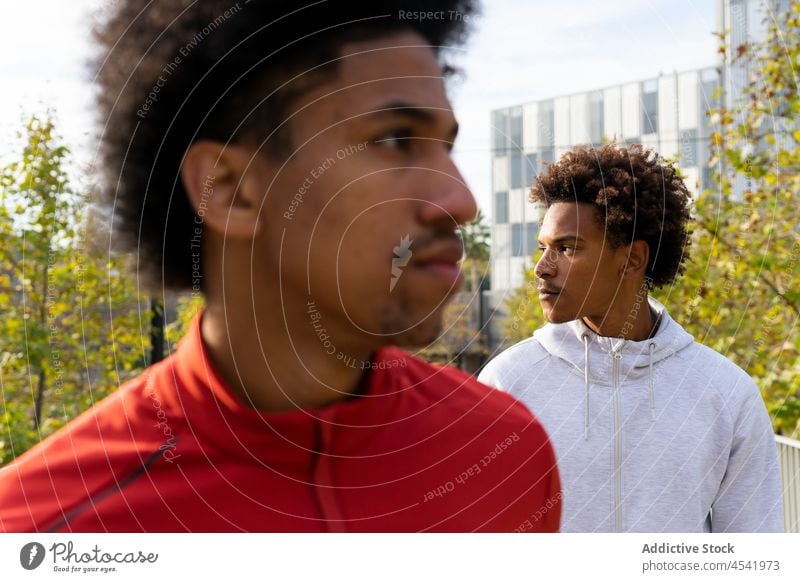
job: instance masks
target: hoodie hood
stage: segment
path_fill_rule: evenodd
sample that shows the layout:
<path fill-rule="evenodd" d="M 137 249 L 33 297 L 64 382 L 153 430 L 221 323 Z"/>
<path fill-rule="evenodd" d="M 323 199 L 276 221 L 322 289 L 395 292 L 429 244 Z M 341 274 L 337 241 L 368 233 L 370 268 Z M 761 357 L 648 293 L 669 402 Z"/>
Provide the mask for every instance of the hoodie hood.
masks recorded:
<path fill-rule="evenodd" d="M 592 384 L 612 386 L 611 361 L 616 353 L 621 355 L 620 366 L 620 377 L 625 380 L 634 380 L 648 375 L 651 366 L 676 354 L 694 343 L 694 338 L 670 317 L 664 306 L 650 296 L 647 303 L 660 315 L 660 322 L 656 335 L 652 338 L 641 341 L 634 341 L 615 338 L 598 336 L 580 320 L 559 324 L 548 324 L 534 333 L 534 337 L 548 353 L 567 362 L 583 375 L 586 371 Z M 589 355 L 589 367 L 585 360 Z"/>
<path fill-rule="evenodd" d="M 534 338 L 552 355 L 565 361 L 584 376 L 584 439 L 588 438 L 590 414 L 589 405 L 589 391 L 592 384 L 608 387 L 634 381 L 646 376 L 649 396 L 652 422 L 656 422 L 656 413 L 654 365 L 676 354 L 694 343 L 693 338 L 669 316 L 664 306 L 648 296 L 648 305 L 659 315 L 660 323 L 654 337 L 641 341 L 635 341 L 598 336 L 580 320 L 559 324 L 548 324 L 534 333 Z"/>

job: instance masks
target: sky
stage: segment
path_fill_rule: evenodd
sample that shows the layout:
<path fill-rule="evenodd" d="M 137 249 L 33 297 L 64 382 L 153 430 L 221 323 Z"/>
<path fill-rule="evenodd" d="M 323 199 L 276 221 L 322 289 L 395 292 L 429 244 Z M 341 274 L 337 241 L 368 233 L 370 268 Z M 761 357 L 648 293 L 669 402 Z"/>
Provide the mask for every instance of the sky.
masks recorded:
<path fill-rule="evenodd" d="M 451 56 L 464 75 L 452 81 L 449 90 L 461 131 L 453 155 L 485 214 L 491 216 L 490 112 L 497 108 L 654 77 L 660 74 L 716 65 L 716 0 L 483 0 L 483 14 L 473 22 L 474 33 L 466 46 Z M 0 161 L 7 159 L 19 145 L 14 137 L 26 116 L 52 108 L 65 142 L 75 152 L 77 165 L 86 166 L 93 157 L 92 78 L 85 64 L 93 49 L 88 34 L 92 21 L 90 10 L 101 4 L 96 0 L 0 0 L 7 26 L 0 38 Z"/>

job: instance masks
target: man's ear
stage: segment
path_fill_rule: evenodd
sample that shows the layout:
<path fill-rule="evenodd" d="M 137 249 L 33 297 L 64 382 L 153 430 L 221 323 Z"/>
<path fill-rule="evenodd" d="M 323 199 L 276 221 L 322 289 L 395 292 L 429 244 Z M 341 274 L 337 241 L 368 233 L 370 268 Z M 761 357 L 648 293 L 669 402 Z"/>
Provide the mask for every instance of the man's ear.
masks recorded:
<path fill-rule="evenodd" d="M 627 257 L 625 261 L 623 277 L 645 277 L 649 260 L 649 245 L 643 240 L 635 240 L 624 248 L 627 250 Z"/>
<path fill-rule="evenodd" d="M 256 154 L 252 149 L 237 145 L 229 145 L 209 140 L 201 140 L 191 145 L 186 154 L 181 169 L 181 179 L 192 207 L 197 215 L 195 221 L 228 238 L 251 239 L 257 235 L 261 227 L 261 208 L 263 196 L 263 180 L 258 178 L 260 164 Z"/>

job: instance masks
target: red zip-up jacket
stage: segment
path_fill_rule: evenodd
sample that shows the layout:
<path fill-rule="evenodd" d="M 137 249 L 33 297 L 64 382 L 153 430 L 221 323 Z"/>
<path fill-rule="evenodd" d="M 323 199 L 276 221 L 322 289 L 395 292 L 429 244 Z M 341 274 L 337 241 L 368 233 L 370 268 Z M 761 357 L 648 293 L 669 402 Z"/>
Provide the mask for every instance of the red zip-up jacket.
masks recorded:
<path fill-rule="evenodd" d="M 203 347 L 198 317 L 173 356 L 150 368 L 0 472 L 0 532 L 214 532 L 247 531 L 277 532 L 558 531 L 560 516 L 560 486 L 553 450 L 543 429 L 525 407 L 506 394 L 487 387 L 457 370 L 430 365 L 395 347 L 377 351 L 365 393 L 321 409 L 271 413 L 257 412 L 239 401 L 215 372 Z"/>

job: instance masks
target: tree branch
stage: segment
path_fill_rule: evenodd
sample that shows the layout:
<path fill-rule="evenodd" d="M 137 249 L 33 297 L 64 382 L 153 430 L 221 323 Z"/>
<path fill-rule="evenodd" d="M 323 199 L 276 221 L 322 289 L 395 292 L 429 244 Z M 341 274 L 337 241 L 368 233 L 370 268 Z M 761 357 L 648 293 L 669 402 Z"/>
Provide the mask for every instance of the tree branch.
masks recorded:
<path fill-rule="evenodd" d="M 761 269 L 758 277 L 766 286 L 790 308 L 794 312 L 796 316 L 800 317 L 800 305 L 779 291 L 775 283 L 767 277 Z M 716 232 L 714 228 L 704 221 L 702 222 L 698 221 L 703 229 L 704 229 L 717 241 L 730 252 L 735 252 L 735 247 L 726 241 Z"/>

